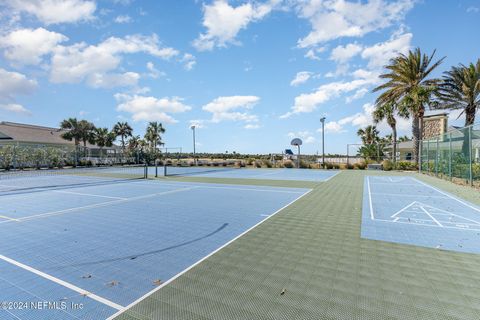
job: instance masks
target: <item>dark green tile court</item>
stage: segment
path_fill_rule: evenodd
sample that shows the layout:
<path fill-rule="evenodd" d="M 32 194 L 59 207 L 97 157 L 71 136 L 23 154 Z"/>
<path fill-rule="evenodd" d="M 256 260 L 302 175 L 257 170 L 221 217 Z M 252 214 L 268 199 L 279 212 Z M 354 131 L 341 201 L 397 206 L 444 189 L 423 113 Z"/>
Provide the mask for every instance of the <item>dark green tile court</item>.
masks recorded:
<path fill-rule="evenodd" d="M 122 313 L 115 319 L 290 319 L 407 319 L 462 319 L 467 320 L 480 319 L 480 255 L 381 241 L 361 239 L 362 202 L 365 175 L 373 173 L 364 171 L 343 171 L 327 182 L 274 181 L 202 178 L 170 178 L 170 180 L 263 185 L 313 188 L 311 192 L 171 282 Z M 476 205 L 480 205 L 480 192 L 431 177 L 412 173 L 395 173 L 402 176 L 409 175 Z"/>

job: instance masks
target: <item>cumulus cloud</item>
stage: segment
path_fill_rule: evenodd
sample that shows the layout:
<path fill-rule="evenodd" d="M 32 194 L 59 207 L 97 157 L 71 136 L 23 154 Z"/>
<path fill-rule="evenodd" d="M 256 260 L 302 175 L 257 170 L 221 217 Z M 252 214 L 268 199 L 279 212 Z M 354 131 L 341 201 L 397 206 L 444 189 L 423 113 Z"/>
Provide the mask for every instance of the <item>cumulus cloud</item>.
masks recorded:
<path fill-rule="evenodd" d="M 312 48 L 308 50 L 304 56 L 306 58 L 313 60 L 321 60 L 321 59 L 318 55 L 318 54 L 323 52 L 328 48 L 325 46 L 317 48 Z"/>
<path fill-rule="evenodd" d="M 339 45 L 331 51 L 330 59 L 338 63 L 345 63 L 358 54 L 362 51 L 362 46 L 355 43 L 351 43 L 344 46 Z"/>
<path fill-rule="evenodd" d="M 19 104 L 15 103 L 16 96 L 20 95 L 24 95 L 31 94 L 35 90 L 37 86 L 37 81 L 28 79 L 25 75 L 17 72 L 13 72 L 0 68 L 0 105 L 2 110 L 11 112 L 20 113 L 28 113 L 28 110 Z"/>
<path fill-rule="evenodd" d="M 405 15 L 414 5 L 414 0 L 401 0 L 395 1 L 377 0 L 361 1 L 333 0 L 327 1 L 310 0 L 306 1 L 299 1 L 297 7 L 299 16 L 309 21 L 312 28 L 311 32 L 305 37 L 298 41 L 298 46 L 304 48 L 317 45 L 332 40 L 343 37 L 361 37 L 370 32 L 391 26 L 395 22 L 400 21 Z"/>
<path fill-rule="evenodd" d="M 202 51 L 212 50 L 216 47 L 225 47 L 229 44 L 238 44 L 236 37 L 240 30 L 245 29 L 250 23 L 261 20 L 273 10 L 280 0 L 271 0 L 266 3 L 260 4 L 248 2 L 235 7 L 231 6 L 226 0 L 215 0 L 212 4 L 203 6 L 204 15 L 202 24 L 207 29 L 205 33 L 201 33 L 198 38 L 193 41 L 193 45 L 197 50 Z"/>
<path fill-rule="evenodd" d="M 67 37 L 59 33 L 49 31 L 43 28 L 39 28 L 35 29 L 21 29 L 13 31 L 6 35 L 0 38 L 0 48 L 4 48 L 4 57 L 15 64 L 26 65 L 35 65 L 41 63 L 43 56 L 51 53 L 58 44 L 67 40 Z"/>
<path fill-rule="evenodd" d="M 388 63 L 390 59 L 396 56 L 400 53 L 406 54 L 410 48 L 411 39 L 414 36 L 410 33 L 406 33 L 404 34 L 395 34 L 388 40 L 384 42 L 378 43 L 370 47 L 366 47 L 361 53 L 361 57 L 368 60 L 368 67 L 373 69 L 377 68 L 381 68 Z"/>
<path fill-rule="evenodd" d="M 246 129 L 251 130 L 260 128 L 260 125 L 258 124 L 247 124 L 243 127 Z"/>
<path fill-rule="evenodd" d="M 188 71 L 192 70 L 193 68 L 196 64 L 196 57 L 191 54 L 187 53 L 185 53 L 181 59 L 180 62 L 182 62 L 184 65 L 184 69 Z"/>
<path fill-rule="evenodd" d="M 342 125 L 335 121 L 330 121 L 325 124 L 325 133 L 339 133 L 347 131 L 343 129 Z M 321 128 L 316 131 L 321 132 L 322 130 L 322 128 Z"/>
<path fill-rule="evenodd" d="M 114 22 L 120 24 L 125 24 L 130 23 L 134 20 L 128 15 L 118 15 L 114 20 Z"/>
<path fill-rule="evenodd" d="M 153 56 L 164 59 L 168 59 L 179 54 L 177 50 L 167 47 L 161 47 L 157 36 L 130 35 L 123 38 L 111 37 L 97 45 L 88 45 L 82 42 L 69 46 L 57 46 L 54 51 L 51 61 L 50 80 L 55 83 L 77 83 L 86 80 L 87 84 L 99 87 L 98 82 L 98 78 L 110 78 L 120 85 L 135 85 L 138 78 L 138 74 L 130 72 L 121 74 L 113 72 L 119 67 L 123 54 L 131 54 L 141 52 L 147 53 Z"/>
<path fill-rule="evenodd" d="M 312 76 L 313 74 L 312 72 L 304 71 L 300 71 L 302 72 L 298 72 L 295 77 L 290 83 L 291 86 L 297 86 L 308 81 Z"/>
<path fill-rule="evenodd" d="M 301 131 L 297 132 L 290 132 L 286 135 L 291 139 L 296 138 L 300 138 L 304 144 L 310 144 L 315 142 L 316 140 L 312 133 L 308 131 Z"/>
<path fill-rule="evenodd" d="M 256 96 L 222 96 L 215 99 L 202 107 L 203 110 L 211 113 L 212 117 L 209 121 L 213 123 L 218 123 L 224 121 L 239 121 L 247 123 L 257 123 L 259 120 L 257 115 L 248 112 L 259 102 L 260 98 Z"/>
<path fill-rule="evenodd" d="M 96 5 L 94 1 L 74 0 L 9 0 L 5 2 L 13 11 L 23 13 L 34 16 L 41 22 L 47 25 L 65 23 L 72 23 L 91 20 L 96 9 Z"/>
<path fill-rule="evenodd" d="M 158 99 L 158 98 L 151 96 L 132 95 L 117 93 L 115 98 L 119 104 L 117 106 L 117 111 L 131 113 L 133 121 L 158 121 L 166 123 L 174 123 L 179 122 L 169 114 L 176 113 L 182 113 L 191 110 L 191 107 L 183 103 L 183 99 L 179 97 L 166 97 Z"/>

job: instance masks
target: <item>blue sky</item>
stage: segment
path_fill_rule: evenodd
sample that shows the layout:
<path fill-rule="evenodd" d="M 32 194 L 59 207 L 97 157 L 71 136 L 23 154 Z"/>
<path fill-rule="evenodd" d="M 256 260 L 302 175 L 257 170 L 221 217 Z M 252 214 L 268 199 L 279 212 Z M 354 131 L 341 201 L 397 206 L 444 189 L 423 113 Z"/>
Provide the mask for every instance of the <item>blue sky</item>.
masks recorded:
<path fill-rule="evenodd" d="M 197 125 L 197 150 L 211 152 L 280 153 L 295 136 L 304 140 L 303 153 L 314 153 L 322 149 L 319 117 L 326 116 L 326 153 L 345 153 L 347 143 L 358 143 L 357 129 L 372 123 L 370 113 L 376 96 L 370 90 L 380 83 L 378 76 L 388 59 L 417 46 L 429 53 L 437 49 L 436 58 L 447 57 L 436 75 L 460 63 L 468 64 L 480 58 L 477 33 L 480 28 L 480 2 L 476 0 L 441 1 L 389 0 L 350 1 L 342 0 L 189 1 L 91 0 L 0 0 L 0 120 L 55 126 L 66 117 L 86 118 L 99 126 L 111 127 L 118 121 L 129 121 L 136 134 L 142 135 L 148 121 L 161 121 L 167 131 L 164 138 L 167 147 L 182 147 L 186 152 L 192 149 L 190 124 Z M 409 120 L 399 120 L 400 134 L 410 134 Z M 383 123 L 379 125 L 382 134 L 390 134 L 388 127 Z M 449 123 L 463 123 L 454 112 Z"/>

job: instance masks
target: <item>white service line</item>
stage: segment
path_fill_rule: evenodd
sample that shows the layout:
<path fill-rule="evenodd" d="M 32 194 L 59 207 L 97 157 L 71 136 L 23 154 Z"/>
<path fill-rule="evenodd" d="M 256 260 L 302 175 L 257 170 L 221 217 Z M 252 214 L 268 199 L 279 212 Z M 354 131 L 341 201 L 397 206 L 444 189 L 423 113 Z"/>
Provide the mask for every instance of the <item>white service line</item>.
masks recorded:
<path fill-rule="evenodd" d="M 180 192 L 187 191 L 195 188 L 194 186 L 189 188 L 177 189 L 159 193 L 152 194 L 129 198 L 123 199 L 104 202 L 101 203 L 72 208 L 55 211 L 43 213 L 25 217 L 20 218 L 16 219 L 21 222 L 44 217 L 51 216 L 60 215 L 69 212 L 78 211 L 78 210 L 94 208 L 99 207 L 106 206 L 119 203 L 134 201 L 153 197 Z M 11 220 L 0 222 L 1 223 L 9 222 Z"/>
<path fill-rule="evenodd" d="M 416 201 L 414 201 L 412 202 L 403 208 L 401 209 L 391 216 L 391 218 L 393 218 L 397 216 L 399 214 L 403 212 L 407 209 L 409 208 L 416 203 L 418 202 Z"/>
<path fill-rule="evenodd" d="M 407 197 L 421 197 L 434 198 L 438 198 L 445 199 L 448 197 L 444 196 L 424 195 L 414 194 L 416 195 L 411 194 L 407 194 L 401 193 L 402 194 L 388 193 L 379 193 L 375 192 L 371 194 L 374 195 L 378 195 L 387 196 L 400 197 L 398 196 Z"/>
<path fill-rule="evenodd" d="M 80 288 L 72 284 L 40 271 L 17 261 L 2 255 L 0 255 L 0 259 L 11 264 L 33 273 L 76 292 L 82 295 L 97 301 L 101 303 L 117 310 L 123 310 L 124 307 L 111 301 Z"/>
<path fill-rule="evenodd" d="M 264 219 L 240 234 L 215 250 L 210 253 L 179 273 L 162 284 L 130 304 L 117 312 L 105 320 L 113 320 L 113 319 L 132 307 L 159 290 L 173 281 L 199 264 L 222 249 L 252 230 L 272 217 L 281 211 L 300 199 L 305 196 L 309 194 L 313 189 L 311 189 L 289 203 L 283 207 L 279 209 Z"/>
<path fill-rule="evenodd" d="M 372 198 L 370 184 L 370 180 L 368 175 L 367 177 L 367 184 L 369 200 L 370 210 L 370 216 L 371 220 L 375 220 L 373 209 Z"/>
<path fill-rule="evenodd" d="M 443 225 L 436 219 L 422 206 L 420 206 L 420 209 L 426 214 L 437 224 L 441 227 L 443 227 Z"/>
<path fill-rule="evenodd" d="M 340 171 L 338 171 L 333 175 L 324 180 L 315 180 L 318 181 L 322 182 L 326 182 L 328 181 L 336 176 L 342 172 Z"/>
<path fill-rule="evenodd" d="M 480 231 L 480 227 L 477 225 L 473 225 L 478 227 L 477 229 L 475 228 L 469 228 L 453 227 L 448 225 L 441 227 L 435 224 L 426 224 L 410 222 L 406 222 L 399 220 L 398 221 L 381 219 L 375 219 L 375 221 L 390 223 L 399 223 L 411 225 L 421 226 L 425 227 L 442 228 L 448 228 L 462 230 L 467 230 L 476 232 Z M 466 224 L 471 226 L 472 226 L 472 224 Z M 430 220 L 425 220 L 428 221 L 432 221 Z M 421 219 L 416 219 L 419 220 Z"/>
<path fill-rule="evenodd" d="M 413 179 L 419 183 L 432 189 L 435 190 L 440 193 L 470 208 L 476 210 L 474 211 L 480 212 L 480 209 L 469 204 L 439 189 L 434 187 L 415 178 L 411 178 Z"/>
<path fill-rule="evenodd" d="M 97 197 L 113 199 L 118 199 L 125 200 L 129 198 L 118 197 L 101 195 L 86 193 L 77 192 L 60 190 L 51 190 L 52 192 L 65 194 L 69 194 L 86 196 Z"/>

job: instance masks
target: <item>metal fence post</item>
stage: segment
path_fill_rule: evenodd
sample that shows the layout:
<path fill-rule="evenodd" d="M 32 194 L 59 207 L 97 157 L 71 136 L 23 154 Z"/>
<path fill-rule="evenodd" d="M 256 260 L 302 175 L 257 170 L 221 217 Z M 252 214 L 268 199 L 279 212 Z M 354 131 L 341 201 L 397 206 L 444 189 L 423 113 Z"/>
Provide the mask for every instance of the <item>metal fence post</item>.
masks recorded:
<path fill-rule="evenodd" d="M 452 135 L 450 131 L 449 136 L 449 174 L 450 182 L 452 179 Z"/>
<path fill-rule="evenodd" d="M 473 168 L 472 149 L 472 126 L 470 126 L 468 127 L 469 137 L 469 159 L 469 182 L 472 187 L 473 185 Z"/>
<path fill-rule="evenodd" d="M 427 140 L 427 153 L 426 158 L 427 172 L 430 173 L 429 158 L 429 140 Z"/>
<path fill-rule="evenodd" d="M 439 137 L 437 137 L 436 141 L 436 145 L 435 168 L 435 175 L 438 176 L 438 170 L 439 154 Z"/>

